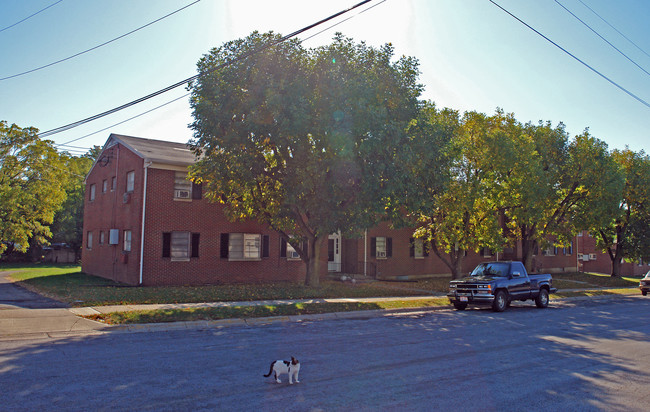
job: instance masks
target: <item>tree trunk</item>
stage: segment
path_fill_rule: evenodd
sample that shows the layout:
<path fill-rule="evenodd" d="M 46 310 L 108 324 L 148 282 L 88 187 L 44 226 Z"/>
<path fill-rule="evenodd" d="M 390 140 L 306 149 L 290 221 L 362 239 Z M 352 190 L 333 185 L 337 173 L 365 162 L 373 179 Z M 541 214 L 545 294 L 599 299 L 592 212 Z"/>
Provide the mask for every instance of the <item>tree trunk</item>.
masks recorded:
<path fill-rule="evenodd" d="M 462 278 L 464 274 L 462 271 L 462 264 L 464 255 L 464 251 L 454 251 L 452 258 L 452 264 L 450 268 L 452 272 L 452 279 L 458 279 Z"/>
<path fill-rule="evenodd" d="M 612 261 L 612 266 L 611 277 L 619 277 L 621 268 L 622 259 L 620 256 L 616 256 Z"/>
<path fill-rule="evenodd" d="M 534 229 L 527 230 L 526 226 L 522 226 L 521 229 L 522 262 L 529 273 L 535 272 L 535 268 L 533 268 L 533 256 L 537 242 L 532 236 Z"/>
<path fill-rule="evenodd" d="M 306 275 L 305 284 L 306 286 L 317 287 L 319 286 L 320 275 L 321 269 L 320 258 L 321 248 L 323 244 L 324 237 L 317 236 L 309 242 L 309 254 L 308 259 L 306 263 Z"/>

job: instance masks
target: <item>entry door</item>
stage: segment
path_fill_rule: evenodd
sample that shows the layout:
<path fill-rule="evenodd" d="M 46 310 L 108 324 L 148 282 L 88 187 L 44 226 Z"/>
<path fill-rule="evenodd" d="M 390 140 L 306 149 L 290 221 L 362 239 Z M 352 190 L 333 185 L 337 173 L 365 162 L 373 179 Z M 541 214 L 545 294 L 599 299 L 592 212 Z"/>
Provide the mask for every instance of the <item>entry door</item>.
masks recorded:
<path fill-rule="evenodd" d="M 328 272 L 341 272 L 341 238 L 340 234 L 332 234 L 328 236 Z"/>

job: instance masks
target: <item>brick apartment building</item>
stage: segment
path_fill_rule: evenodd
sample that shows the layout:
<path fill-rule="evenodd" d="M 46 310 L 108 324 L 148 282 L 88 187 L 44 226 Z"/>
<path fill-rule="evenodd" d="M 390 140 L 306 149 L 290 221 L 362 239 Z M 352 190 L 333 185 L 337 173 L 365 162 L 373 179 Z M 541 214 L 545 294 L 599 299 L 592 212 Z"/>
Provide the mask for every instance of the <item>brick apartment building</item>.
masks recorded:
<path fill-rule="evenodd" d="M 222 205 L 208 202 L 202 195 L 201 187 L 187 180 L 187 167 L 194 163 L 194 155 L 185 144 L 111 134 L 86 179 L 82 268 L 84 272 L 131 285 L 190 285 L 304 280 L 305 266 L 292 248 L 283 241 L 278 233 L 255 221 L 231 222 L 224 215 Z M 368 230 L 362 238 L 347 239 L 338 234 L 330 234 L 321 265 L 322 273 L 360 274 L 382 277 L 435 275 L 449 273 L 447 267 L 434 254 L 427 254 L 420 240 L 413 241 L 411 229 L 391 229 L 385 222 Z M 585 235 L 574 238 L 579 249 L 552 249 L 535 256 L 535 267 L 545 271 L 591 270 L 608 273 L 611 265 L 607 256 L 595 252 L 595 242 Z M 480 254 L 470 253 L 465 260 L 463 269 L 469 271 L 479 262 L 490 259 L 518 259 L 517 249 L 509 249 L 494 257 L 487 249 Z M 648 268 L 627 263 L 623 273 L 640 273 Z"/>

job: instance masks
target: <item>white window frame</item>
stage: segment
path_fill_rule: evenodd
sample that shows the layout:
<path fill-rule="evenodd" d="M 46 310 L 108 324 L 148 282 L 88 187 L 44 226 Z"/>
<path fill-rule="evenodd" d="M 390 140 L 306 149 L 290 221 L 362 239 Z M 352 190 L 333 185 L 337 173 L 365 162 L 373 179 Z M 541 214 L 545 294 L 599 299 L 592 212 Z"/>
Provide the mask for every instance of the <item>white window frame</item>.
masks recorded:
<path fill-rule="evenodd" d="M 135 171 L 128 171 L 126 175 L 126 192 L 132 192 L 134 191 L 135 181 Z"/>
<path fill-rule="evenodd" d="M 124 230 L 123 232 L 124 236 L 123 249 L 124 251 L 129 252 L 132 250 L 132 231 L 130 230 Z"/>
<path fill-rule="evenodd" d="M 113 176 L 111 179 L 111 191 L 115 191 L 116 189 L 117 184 L 117 180 L 116 176 Z"/>
<path fill-rule="evenodd" d="M 93 235 L 92 231 L 88 231 L 87 234 L 87 242 L 86 247 L 88 250 L 92 250 L 93 236 Z"/>
<path fill-rule="evenodd" d="M 105 243 L 105 233 L 104 231 L 100 231 L 99 234 L 99 244 L 102 245 Z"/>
<path fill-rule="evenodd" d="M 191 201 L 192 199 L 192 182 L 187 179 L 187 172 L 176 171 L 174 181 L 174 200 Z"/>
<path fill-rule="evenodd" d="M 262 252 L 262 235 L 258 233 L 257 234 L 249 233 L 229 233 L 228 254 L 228 259 L 232 261 L 257 261 L 261 260 Z"/>
<path fill-rule="evenodd" d="M 171 261 L 190 261 L 191 236 L 191 232 L 187 231 L 175 231 L 171 232 L 170 253 Z"/>
<path fill-rule="evenodd" d="M 387 259 L 387 237 L 386 237 L 380 236 L 382 237 L 376 237 L 375 240 L 375 248 L 376 256 L 374 256 L 378 259 Z"/>
<path fill-rule="evenodd" d="M 102 193 L 106 193 L 108 189 L 108 182 L 105 178 L 102 183 Z"/>
<path fill-rule="evenodd" d="M 95 200 L 96 196 L 96 184 L 91 184 L 89 190 L 90 190 L 89 199 L 91 202 Z"/>

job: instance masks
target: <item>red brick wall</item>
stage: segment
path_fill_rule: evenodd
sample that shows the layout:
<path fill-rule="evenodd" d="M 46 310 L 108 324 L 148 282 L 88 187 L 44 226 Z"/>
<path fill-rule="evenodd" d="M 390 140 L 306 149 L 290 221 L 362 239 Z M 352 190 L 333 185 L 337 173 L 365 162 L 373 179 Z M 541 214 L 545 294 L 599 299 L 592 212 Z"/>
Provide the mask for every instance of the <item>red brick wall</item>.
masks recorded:
<path fill-rule="evenodd" d="M 108 159 L 107 163 L 98 161 L 87 178 L 84 213 L 84 242 L 82 250 L 82 270 L 87 273 L 129 284 L 137 284 L 139 273 L 139 239 L 142 204 L 143 160 L 132 152 L 119 144 L 103 151 Z M 123 252 L 124 240 L 124 230 L 132 230 L 132 251 L 127 254 Z M 129 171 L 135 171 L 135 183 L 133 193 L 126 194 L 126 176 Z M 118 245 L 109 245 L 109 237 L 110 229 L 119 229 Z M 90 230 L 93 234 L 92 250 L 87 248 L 87 235 Z M 89 201 L 91 184 L 96 186 L 94 201 Z M 111 181 L 113 176 L 117 177 L 115 190 L 111 190 Z M 108 190 L 102 193 L 103 180 L 107 180 Z M 100 232 L 104 232 L 104 244 L 100 244 Z"/>
<path fill-rule="evenodd" d="M 254 221 L 229 222 L 225 217 L 222 206 L 204 200 L 174 200 L 174 170 L 158 169 L 154 166 L 147 169 L 147 190 L 142 284 L 147 285 L 189 285 L 286 281 L 304 281 L 305 265 L 301 260 L 289 260 L 280 256 L 280 234 Z M 82 271 L 133 285 L 140 284 L 141 221 L 145 170 L 143 159 L 123 146 L 117 145 L 104 151 L 109 161 L 96 164 L 87 178 L 84 217 L 84 244 L 82 254 Z M 363 273 L 364 239 L 367 243 L 368 275 L 397 276 L 448 274 L 451 270 L 432 252 L 420 259 L 410 256 L 411 229 L 391 229 L 387 223 L 368 230 L 366 238 L 342 239 L 342 267 L 344 273 Z M 221 233 L 258 233 L 269 236 L 269 256 L 256 261 L 231 261 L 220 257 Z M 547 272 L 575 270 L 577 254 L 595 253 L 595 239 L 588 236 L 575 238 L 572 254 L 561 249 L 553 256 L 536 255 L 533 262 L 537 270 Z M 199 257 L 180 262 L 162 256 L 164 232 L 183 231 L 200 234 Z M 380 236 L 392 238 L 392 256 L 382 259 L 371 255 L 371 238 Z M 611 263 L 607 255 L 597 252 L 597 258 L 588 262 L 579 261 L 582 270 L 606 273 L 611 272 Z M 498 258 L 470 252 L 463 262 L 462 272 L 467 273 L 479 263 Z M 649 267 L 625 263 L 621 271 L 625 275 L 645 273 Z M 126 176 L 129 171 L 135 171 L 134 191 L 126 196 Z M 130 252 L 124 252 L 124 230 L 132 230 L 132 246 Z M 321 254 L 321 272 L 324 277 L 327 273 L 327 241 Z M 118 245 L 109 245 L 109 229 L 119 229 Z M 510 256 L 499 255 L 501 259 L 521 258 L 515 247 Z M 92 249 L 86 248 L 88 231 L 93 233 Z M 95 201 L 89 201 L 91 184 L 95 184 Z M 117 187 L 111 191 L 111 178 L 117 176 Z M 105 179 L 108 185 L 107 192 L 102 192 L 102 184 Z M 100 244 L 100 232 L 104 232 L 104 244 Z"/>
<path fill-rule="evenodd" d="M 147 206 L 145 228 L 145 251 L 143 284 L 148 285 L 211 284 L 261 282 L 276 281 L 304 281 L 305 263 L 280 257 L 280 235 L 267 227 L 253 221 L 230 222 L 225 218 L 222 205 L 211 203 L 205 199 L 197 200 L 173 200 L 174 174 L 173 170 L 149 169 L 148 174 Z M 269 236 L 269 256 L 258 261 L 231 261 L 220 257 L 220 233 L 259 233 Z M 186 231 L 193 233 L 200 233 L 199 250 L 199 257 L 181 262 L 162 257 L 163 232 Z"/>

